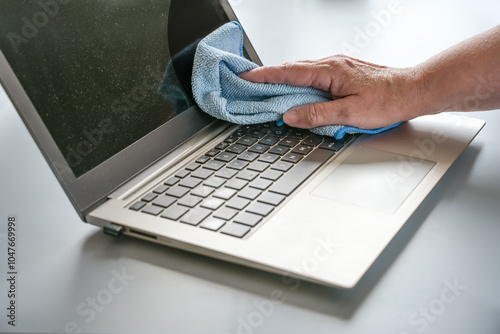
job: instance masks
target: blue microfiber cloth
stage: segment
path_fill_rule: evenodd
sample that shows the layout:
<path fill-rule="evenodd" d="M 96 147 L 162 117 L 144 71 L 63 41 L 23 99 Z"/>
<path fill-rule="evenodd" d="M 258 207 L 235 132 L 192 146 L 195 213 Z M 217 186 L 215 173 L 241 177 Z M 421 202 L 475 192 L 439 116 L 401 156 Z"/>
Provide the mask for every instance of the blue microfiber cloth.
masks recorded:
<path fill-rule="evenodd" d="M 258 65 L 244 58 L 243 53 L 243 31 L 238 22 L 231 22 L 222 26 L 207 36 L 199 42 L 194 58 L 192 77 L 192 90 L 195 101 L 202 110 L 216 118 L 239 124 L 254 124 L 280 120 L 285 112 L 291 108 L 310 103 L 332 101 L 332 93 L 309 87 L 299 87 L 282 84 L 253 83 L 239 78 L 238 74 L 258 67 Z M 401 123 L 397 123 L 391 126 L 382 128 L 369 130 L 337 125 L 322 126 L 311 129 L 313 133 L 329 136 L 340 139 L 347 133 L 360 133 L 375 134 L 397 126 Z"/>

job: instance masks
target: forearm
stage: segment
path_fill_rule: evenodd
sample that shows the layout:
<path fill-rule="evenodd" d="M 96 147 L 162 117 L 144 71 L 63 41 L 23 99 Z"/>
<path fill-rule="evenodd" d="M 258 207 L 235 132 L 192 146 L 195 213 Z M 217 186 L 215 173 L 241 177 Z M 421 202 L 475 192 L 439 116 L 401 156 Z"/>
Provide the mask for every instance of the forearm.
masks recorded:
<path fill-rule="evenodd" d="M 419 96 L 422 100 L 422 104 L 418 114 L 430 114 L 453 110 L 458 111 L 490 110 L 500 108 L 500 25 L 451 47 L 414 68 L 417 75 L 420 92 Z"/>
<path fill-rule="evenodd" d="M 291 126 L 302 128 L 309 128 L 332 124 L 353 126 L 365 129 L 379 128 L 415 118 L 419 116 L 447 111 L 463 111 L 500 109 L 500 25 L 483 33 L 473 37 L 446 50 L 415 67 L 403 68 L 393 68 L 381 66 L 341 55 L 310 61 L 295 62 L 258 68 L 240 75 L 243 79 L 259 83 L 283 83 L 296 86 L 309 86 L 328 91 L 336 98 L 332 101 L 309 104 L 295 107 L 284 114 L 284 121 Z"/>

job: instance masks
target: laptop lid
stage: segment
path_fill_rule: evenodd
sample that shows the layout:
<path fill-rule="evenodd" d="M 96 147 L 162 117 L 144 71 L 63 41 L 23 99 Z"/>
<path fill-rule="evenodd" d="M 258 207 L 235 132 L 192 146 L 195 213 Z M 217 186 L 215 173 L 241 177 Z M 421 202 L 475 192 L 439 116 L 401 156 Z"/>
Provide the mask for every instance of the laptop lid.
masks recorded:
<path fill-rule="evenodd" d="M 106 198 L 109 193 L 213 122 L 213 118 L 200 111 L 193 103 L 190 87 L 192 60 L 197 42 L 219 26 L 236 18 L 227 1 L 199 0 L 156 0 L 145 3 L 141 1 L 112 2 L 103 0 L 70 2 L 66 0 L 17 1 L 7 0 L 0 3 L 0 81 L 55 174 L 82 218 Z M 246 38 L 245 47 L 246 56 L 260 64 L 260 60 Z M 159 93 L 158 89 L 163 79 L 169 83 L 167 90 Z"/>

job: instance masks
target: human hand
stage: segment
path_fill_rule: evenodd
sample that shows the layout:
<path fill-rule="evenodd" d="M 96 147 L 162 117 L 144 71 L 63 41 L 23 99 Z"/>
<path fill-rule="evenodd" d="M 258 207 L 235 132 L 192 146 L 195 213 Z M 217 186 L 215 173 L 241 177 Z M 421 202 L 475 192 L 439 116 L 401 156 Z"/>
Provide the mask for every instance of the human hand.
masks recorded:
<path fill-rule="evenodd" d="M 283 83 L 296 86 L 309 86 L 332 92 L 333 101 L 303 105 L 291 109 L 284 114 L 284 122 L 291 126 L 301 128 L 310 128 L 326 125 L 343 125 L 352 126 L 364 129 L 373 129 L 387 126 L 419 116 L 422 103 L 419 92 L 418 76 L 414 68 L 393 68 L 377 65 L 342 55 L 338 55 L 314 61 L 305 61 L 285 63 L 280 65 L 265 66 L 240 74 L 240 78 L 257 83 Z"/>

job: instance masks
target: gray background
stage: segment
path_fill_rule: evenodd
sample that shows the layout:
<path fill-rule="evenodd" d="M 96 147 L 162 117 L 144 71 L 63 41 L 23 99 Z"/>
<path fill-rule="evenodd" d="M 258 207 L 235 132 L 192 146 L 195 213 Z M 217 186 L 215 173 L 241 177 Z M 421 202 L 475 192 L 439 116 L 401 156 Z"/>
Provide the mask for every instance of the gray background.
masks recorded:
<path fill-rule="evenodd" d="M 61 333 L 79 329 L 84 333 L 434 333 L 500 333 L 500 271 L 497 258 L 500 251 L 500 154 L 499 139 L 500 115 L 498 111 L 471 113 L 467 115 L 487 120 L 486 126 L 453 166 L 355 288 L 347 291 L 301 282 L 286 281 L 279 276 L 128 238 L 115 239 L 105 236 L 99 229 L 81 222 L 2 89 L 0 95 L 0 242 L 0 303 L 0 332 L 44 332 Z M 374 62 L 394 66 L 411 66 L 462 40 L 499 23 L 500 2 L 494 1 L 419 1 L 233 0 L 233 5 L 256 49 L 265 64 L 305 58 L 311 59 L 345 52 L 347 44 L 356 48 L 350 55 Z M 6 250 L 5 227 L 8 215 L 16 215 L 18 220 L 18 295 L 17 325 L 14 329 L 6 324 Z M 397 8 L 390 18 L 377 22 L 374 13 Z M 368 42 L 361 43 L 357 32 L 372 29 Z"/>

